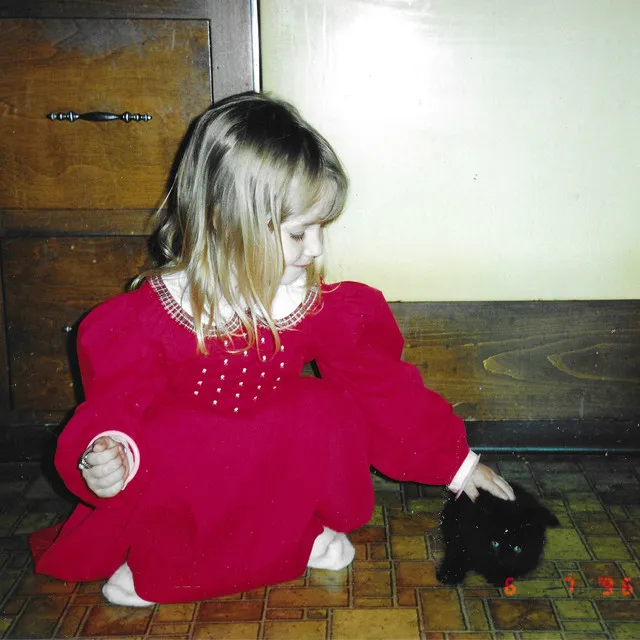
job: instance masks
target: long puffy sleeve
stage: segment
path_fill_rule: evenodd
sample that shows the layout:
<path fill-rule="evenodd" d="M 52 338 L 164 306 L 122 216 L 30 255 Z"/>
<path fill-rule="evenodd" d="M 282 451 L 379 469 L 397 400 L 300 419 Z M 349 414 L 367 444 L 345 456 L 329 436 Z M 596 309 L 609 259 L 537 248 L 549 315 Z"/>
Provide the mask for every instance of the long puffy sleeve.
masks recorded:
<path fill-rule="evenodd" d="M 401 360 L 404 341 L 393 315 L 381 292 L 359 283 L 345 282 L 335 285 L 324 285 L 323 306 L 312 321 L 314 351 L 312 355 L 323 377 L 347 390 L 359 405 L 368 424 L 370 464 L 392 479 L 430 484 L 449 484 L 469 454 L 464 422 L 454 414 L 451 407 L 441 396 L 425 387 L 418 368 Z"/>
<path fill-rule="evenodd" d="M 95 506 L 116 506 L 133 498 L 141 484 L 139 478 L 114 498 L 100 499 L 88 489 L 78 468 L 79 460 L 91 441 L 104 432 L 119 431 L 134 442 L 138 441 L 140 420 L 143 413 L 164 388 L 166 371 L 164 347 L 154 334 L 148 302 L 150 298 L 147 288 L 121 295 L 98 306 L 81 322 L 78 333 L 77 349 L 85 400 L 78 407 L 58 438 L 55 459 L 56 468 L 69 489 L 85 502 Z"/>

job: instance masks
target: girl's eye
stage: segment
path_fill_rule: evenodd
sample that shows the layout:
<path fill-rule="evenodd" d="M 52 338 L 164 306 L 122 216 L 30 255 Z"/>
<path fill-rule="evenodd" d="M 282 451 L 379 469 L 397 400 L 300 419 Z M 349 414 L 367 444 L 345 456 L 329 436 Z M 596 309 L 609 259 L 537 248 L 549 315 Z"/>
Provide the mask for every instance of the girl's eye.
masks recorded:
<path fill-rule="evenodd" d="M 499 548 L 500 547 L 500 543 L 498 541 L 492 540 L 491 543 L 492 548 L 495 549 Z"/>
<path fill-rule="evenodd" d="M 289 234 L 290 236 L 294 241 L 298 241 L 298 242 L 303 240 L 305 233 L 303 232 L 299 234 Z"/>

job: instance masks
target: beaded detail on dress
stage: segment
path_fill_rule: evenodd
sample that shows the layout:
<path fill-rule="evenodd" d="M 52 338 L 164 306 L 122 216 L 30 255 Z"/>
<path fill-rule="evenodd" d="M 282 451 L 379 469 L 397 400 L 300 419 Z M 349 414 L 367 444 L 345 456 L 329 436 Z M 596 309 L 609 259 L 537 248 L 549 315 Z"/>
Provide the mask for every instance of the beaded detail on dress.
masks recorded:
<path fill-rule="evenodd" d="M 183 308 L 170 292 L 160 275 L 153 275 L 148 278 L 148 282 L 158 297 L 162 305 L 171 317 L 182 326 L 195 333 L 195 325 L 193 317 L 188 313 Z M 290 329 L 302 321 L 307 314 L 318 311 L 321 305 L 321 297 L 318 287 L 310 289 L 303 301 L 294 311 L 282 318 L 274 321 L 276 328 L 280 330 Z M 235 315 L 220 329 L 214 326 L 205 333 L 206 337 L 219 337 L 223 335 L 231 335 L 241 329 L 241 320 Z"/>

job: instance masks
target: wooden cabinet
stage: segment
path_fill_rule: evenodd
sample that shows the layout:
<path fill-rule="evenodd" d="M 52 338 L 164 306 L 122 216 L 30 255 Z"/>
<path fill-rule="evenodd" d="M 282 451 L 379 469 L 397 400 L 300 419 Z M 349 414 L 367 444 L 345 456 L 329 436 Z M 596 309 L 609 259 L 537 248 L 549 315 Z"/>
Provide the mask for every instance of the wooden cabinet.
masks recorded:
<path fill-rule="evenodd" d="M 148 216 L 163 203 L 176 152 L 193 119 L 219 98 L 256 88 L 255 0 L 161 0 L 151 3 L 24 0 L 0 4 L 0 278 L 0 460 L 37 454 L 38 434 L 61 423 L 82 396 L 73 356 L 75 332 L 79 321 L 95 304 L 124 290 L 126 284 L 147 262 Z M 134 118 L 99 121 L 59 119 L 48 114 L 100 112 L 134 114 Z"/>

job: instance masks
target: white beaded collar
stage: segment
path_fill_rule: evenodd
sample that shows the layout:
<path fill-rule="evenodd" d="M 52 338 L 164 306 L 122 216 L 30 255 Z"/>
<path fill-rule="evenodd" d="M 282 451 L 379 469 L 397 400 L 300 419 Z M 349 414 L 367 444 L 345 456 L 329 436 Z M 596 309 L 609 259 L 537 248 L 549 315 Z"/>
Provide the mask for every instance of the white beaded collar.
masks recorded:
<path fill-rule="evenodd" d="M 299 323 L 308 313 L 316 308 L 320 299 L 319 291 L 315 288 L 307 291 L 301 283 L 302 279 L 289 285 L 283 285 L 278 288 L 272 309 L 272 316 L 278 329 L 288 329 Z M 148 278 L 150 286 L 158 296 L 164 308 L 178 323 L 195 332 L 195 324 L 193 319 L 186 277 L 185 273 L 180 272 L 172 274 L 155 275 Z M 222 315 L 226 320 L 226 324 L 220 328 L 213 326 L 207 334 L 209 336 L 232 333 L 240 328 L 240 321 L 231 308 L 229 305 L 222 310 Z"/>

